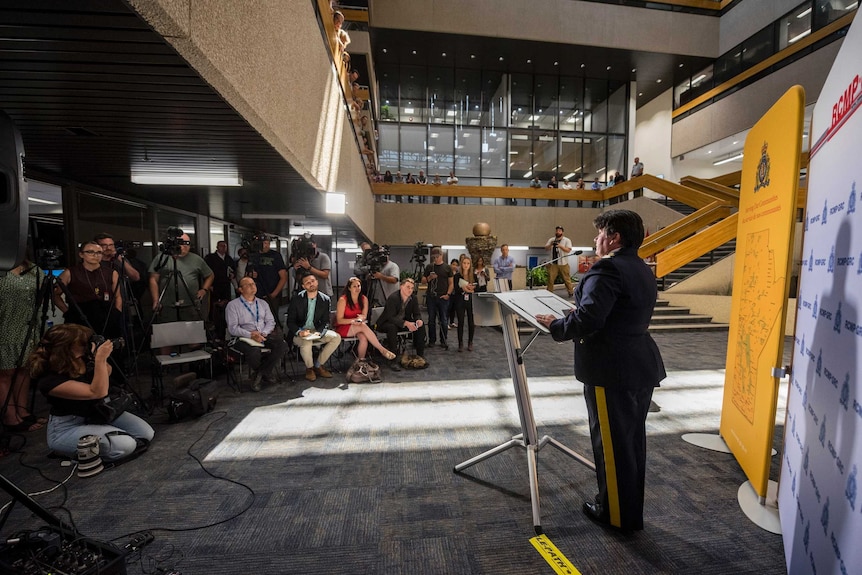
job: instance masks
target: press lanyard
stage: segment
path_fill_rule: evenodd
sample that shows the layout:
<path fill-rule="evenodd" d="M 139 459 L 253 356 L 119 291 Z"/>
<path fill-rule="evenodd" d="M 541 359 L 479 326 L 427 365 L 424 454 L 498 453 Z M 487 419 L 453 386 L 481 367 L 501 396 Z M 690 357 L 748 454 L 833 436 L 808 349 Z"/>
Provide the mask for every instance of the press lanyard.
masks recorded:
<path fill-rule="evenodd" d="M 259 300 L 255 299 L 255 328 L 259 327 L 258 326 L 259 318 L 259 310 L 258 301 Z M 243 305 L 248 310 L 251 315 L 252 311 L 250 307 L 243 298 L 240 298 Z"/>

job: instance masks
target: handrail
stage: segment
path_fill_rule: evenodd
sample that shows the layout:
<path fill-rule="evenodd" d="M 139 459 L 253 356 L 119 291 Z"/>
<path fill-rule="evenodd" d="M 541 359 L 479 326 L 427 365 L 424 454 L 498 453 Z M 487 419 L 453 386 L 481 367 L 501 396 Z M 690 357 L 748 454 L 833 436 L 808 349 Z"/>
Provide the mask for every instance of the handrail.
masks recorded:
<path fill-rule="evenodd" d="M 774 65 L 813 45 L 842 28 L 851 24 L 856 12 L 854 11 L 837 19 L 826 26 L 776 53 L 692 100 L 672 111 L 672 120 L 717 96 L 725 92 Z"/>
<path fill-rule="evenodd" d="M 731 213 L 732 208 L 726 202 L 716 201 L 709 205 L 698 210 L 646 237 L 638 251 L 639 257 L 646 258 L 653 256 L 690 236 L 694 235 L 702 229 L 719 220 L 728 217 Z"/>
<path fill-rule="evenodd" d="M 684 185 L 722 199 L 735 206 L 739 206 L 739 191 L 727 186 L 721 185 L 710 180 L 690 176 L 686 176 L 680 180 L 680 184 Z"/>
<path fill-rule="evenodd" d="M 656 277 L 663 277 L 682 266 L 728 242 L 736 237 L 738 218 L 738 211 L 689 238 L 655 255 L 656 265 Z"/>

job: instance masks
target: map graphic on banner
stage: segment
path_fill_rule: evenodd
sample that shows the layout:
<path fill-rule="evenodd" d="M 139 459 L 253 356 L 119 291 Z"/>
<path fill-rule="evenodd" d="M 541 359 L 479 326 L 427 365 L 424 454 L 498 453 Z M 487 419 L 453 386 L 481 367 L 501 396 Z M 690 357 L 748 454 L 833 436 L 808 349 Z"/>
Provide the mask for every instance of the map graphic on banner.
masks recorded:
<path fill-rule="evenodd" d="M 746 137 L 739 201 L 736 252 L 723 400 L 719 432 L 747 476 L 755 493 L 766 498 L 778 396 L 777 378 L 772 370 L 781 366 L 794 233 L 805 96 L 801 86 L 792 86 L 758 121 Z"/>
<path fill-rule="evenodd" d="M 862 330 L 862 206 L 857 205 L 857 184 L 862 183 L 862 111 L 862 60 L 862 26 L 857 19 L 850 28 L 816 104 L 812 118 L 808 193 L 793 355 L 778 500 L 788 573 L 862 574 L 862 496 L 859 471 L 862 466 Z"/>

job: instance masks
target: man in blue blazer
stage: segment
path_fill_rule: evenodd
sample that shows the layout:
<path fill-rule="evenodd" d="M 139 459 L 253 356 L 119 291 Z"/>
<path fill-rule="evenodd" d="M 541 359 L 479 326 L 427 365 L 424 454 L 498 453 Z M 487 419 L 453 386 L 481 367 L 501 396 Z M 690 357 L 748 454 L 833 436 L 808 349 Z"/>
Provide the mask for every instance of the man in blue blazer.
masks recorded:
<path fill-rule="evenodd" d="M 595 237 L 596 253 L 600 258 L 585 275 L 575 291 L 576 309 L 562 319 L 547 314 L 537 316 L 538 321 L 548 327 L 555 341 L 574 340 L 575 377 L 584 384 L 599 491 L 594 501 L 584 502 L 583 512 L 595 522 L 627 532 L 643 529 L 643 511 L 646 453 L 645 423 L 653 391 L 666 376 L 661 355 L 648 330 L 657 295 L 655 275 L 636 253 L 644 238 L 644 227 L 640 215 L 628 210 L 610 210 L 599 215 L 593 222 L 599 234 Z"/>

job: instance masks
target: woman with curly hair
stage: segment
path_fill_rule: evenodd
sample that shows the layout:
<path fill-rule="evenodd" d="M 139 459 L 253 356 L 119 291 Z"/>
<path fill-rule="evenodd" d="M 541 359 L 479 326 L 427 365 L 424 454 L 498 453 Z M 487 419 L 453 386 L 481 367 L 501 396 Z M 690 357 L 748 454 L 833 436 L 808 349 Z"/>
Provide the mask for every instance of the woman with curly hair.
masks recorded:
<path fill-rule="evenodd" d="M 46 332 L 28 359 L 28 366 L 32 379 L 46 398 L 50 408 L 47 435 L 48 448 L 72 458 L 76 455 L 79 438 L 92 434 L 99 438 L 101 458 L 106 461 L 120 460 L 133 454 L 137 449 L 146 447 L 153 438 L 154 432 L 147 422 L 133 414 L 125 412 L 108 424 L 101 424 L 96 406 L 108 395 L 111 370 L 107 360 L 113 350 L 113 341 L 107 340 L 99 346 L 92 342 L 93 331 L 88 327 L 75 324 L 61 324 Z"/>
<path fill-rule="evenodd" d="M 351 337 L 356 337 L 358 341 L 357 352 L 359 360 L 365 360 L 368 344 L 379 350 L 385 359 L 390 360 L 395 359 L 395 354 L 384 347 L 379 341 L 375 333 L 367 324 L 368 312 L 368 299 L 361 294 L 361 281 L 356 277 L 350 277 L 345 286 L 342 294 L 337 301 L 336 312 L 336 330 L 342 338 Z"/>

